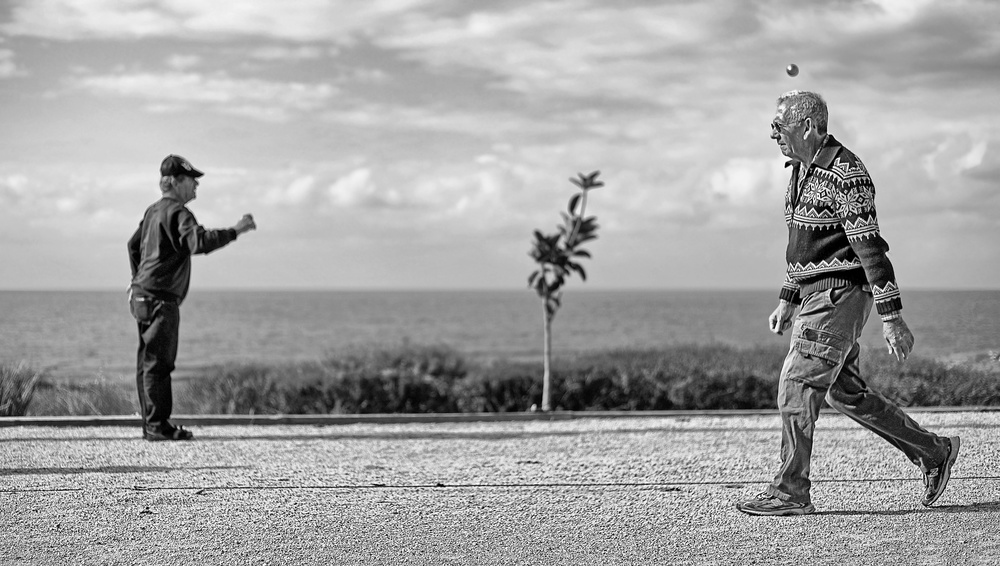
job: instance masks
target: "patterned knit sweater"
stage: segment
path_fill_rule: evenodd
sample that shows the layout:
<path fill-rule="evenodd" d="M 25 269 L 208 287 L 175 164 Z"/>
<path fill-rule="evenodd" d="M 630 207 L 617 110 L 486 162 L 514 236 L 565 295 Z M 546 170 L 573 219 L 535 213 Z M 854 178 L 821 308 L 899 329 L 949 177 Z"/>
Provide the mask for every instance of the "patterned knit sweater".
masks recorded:
<path fill-rule="evenodd" d="M 880 235 L 875 208 L 875 188 L 866 168 L 857 156 L 838 142 L 832 135 L 828 135 L 823 145 L 807 168 L 797 161 L 785 163 L 793 166 L 785 200 L 785 215 L 789 236 L 786 258 L 788 266 L 779 298 L 798 304 L 810 293 L 851 284 L 869 284 L 873 293 L 877 311 L 884 320 L 894 317 L 902 307 L 893 268 L 886 254 L 890 247 Z"/>

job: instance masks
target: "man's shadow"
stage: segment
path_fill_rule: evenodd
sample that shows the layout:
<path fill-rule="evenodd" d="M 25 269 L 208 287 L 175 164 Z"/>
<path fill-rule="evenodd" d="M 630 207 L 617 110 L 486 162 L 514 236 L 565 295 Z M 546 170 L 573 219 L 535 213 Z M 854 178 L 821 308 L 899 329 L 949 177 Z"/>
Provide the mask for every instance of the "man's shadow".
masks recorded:
<path fill-rule="evenodd" d="M 979 513 L 1000 512 L 1000 500 L 990 502 L 979 502 L 966 505 L 948 505 L 895 510 L 873 510 L 869 511 L 845 510 L 817 511 L 813 515 L 836 516 L 869 516 L 873 515 L 888 516 L 897 516 L 928 513 Z"/>
<path fill-rule="evenodd" d="M 106 474 L 162 473 L 183 469 L 188 470 L 235 469 L 245 468 L 245 466 L 220 466 L 184 467 L 142 466 L 103 466 L 94 468 L 74 467 L 16 468 L 0 468 L 0 476 L 31 475 L 60 475 L 93 473 Z"/>

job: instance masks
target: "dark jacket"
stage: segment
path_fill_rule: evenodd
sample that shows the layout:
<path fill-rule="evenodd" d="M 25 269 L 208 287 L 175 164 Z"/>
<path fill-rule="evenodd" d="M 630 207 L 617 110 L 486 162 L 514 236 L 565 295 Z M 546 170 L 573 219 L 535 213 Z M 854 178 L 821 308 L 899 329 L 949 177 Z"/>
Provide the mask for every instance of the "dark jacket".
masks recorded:
<path fill-rule="evenodd" d="M 128 242 L 128 250 L 131 267 L 133 292 L 140 296 L 147 296 L 163 300 L 182 302 L 189 290 L 192 254 L 207 254 L 228 244 L 238 238 L 235 229 L 208 230 L 198 224 L 193 214 L 181 202 L 165 196 L 145 210 L 144 219 Z"/>

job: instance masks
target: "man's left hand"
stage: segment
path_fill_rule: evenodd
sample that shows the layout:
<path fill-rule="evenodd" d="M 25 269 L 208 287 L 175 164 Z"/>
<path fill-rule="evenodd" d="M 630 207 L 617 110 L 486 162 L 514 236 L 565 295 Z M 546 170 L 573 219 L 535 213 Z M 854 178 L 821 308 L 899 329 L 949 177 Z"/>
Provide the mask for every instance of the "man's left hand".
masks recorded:
<path fill-rule="evenodd" d="M 902 361 L 906 359 L 912 350 L 915 340 L 913 335 L 904 321 L 901 317 L 883 322 L 883 335 L 886 341 L 889 353 L 895 356 L 897 360 Z"/>

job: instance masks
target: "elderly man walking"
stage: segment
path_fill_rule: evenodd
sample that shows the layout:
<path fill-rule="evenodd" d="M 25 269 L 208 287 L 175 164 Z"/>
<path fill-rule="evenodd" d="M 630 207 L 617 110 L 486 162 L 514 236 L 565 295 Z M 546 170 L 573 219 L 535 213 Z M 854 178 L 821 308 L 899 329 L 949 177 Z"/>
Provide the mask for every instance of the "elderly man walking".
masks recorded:
<path fill-rule="evenodd" d="M 779 97 L 770 137 L 776 141 L 792 172 L 785 199 L 785 219 L 790 234 L 786 253 L 787 271 L 777 307 L 768 320 L 771 331 L 780 334 L 792 327 L 791 344 L 779 379 L 778 402 L 782 426 L 779 471 L 764 493 L 736 505 L 739 510 L 752 515 L 797 515 L 813 513 L 809 477 L 814 428 L 823 400 L 902 451 L 924 474 L 925 491 L 921 503 L 930 507 L 944 492 L 960 447 L 960 437 L 946 438 L 927 431 L 889 400 L 867 386 L 860 373 L 858 341 L 873 305 L 881 319 L 889 352 L 902 362 L 909 355 L 915 339 L 901 316 L 902 304 L 894 270 L 886 254 L 889 248 L 880 233 L 876 215 L 874 185 L 861 160 L 827 132 L 828 112 L 825 101 L 815 92 L 792 91 Z"/>
<path fill-rule="evenodd" d="M 180 306 L 187 294 L 190 282 L 192 254 L 207 254 L 236 240 L 238 235 L 257 228 L 251 215 L 244 215 L 232 229 L 208 230 L 198 224 L 194 216 L 185 205 L 195 198 L 201 172 L 181 156 L 169 155 L 162 161 L 160 169 L 160 187 L 162 198 L 147 208 L 139 226 L 127 243 L 132 276 L 129 292 L 130 309 L 138 325 L 139 341 L 136 378 L 143 426 L 143 438 L 150 441 L 193 439 L 191 432 L 169 422 L 172 411 L 171 373 L 174 369 L 179 336 Z"/>

